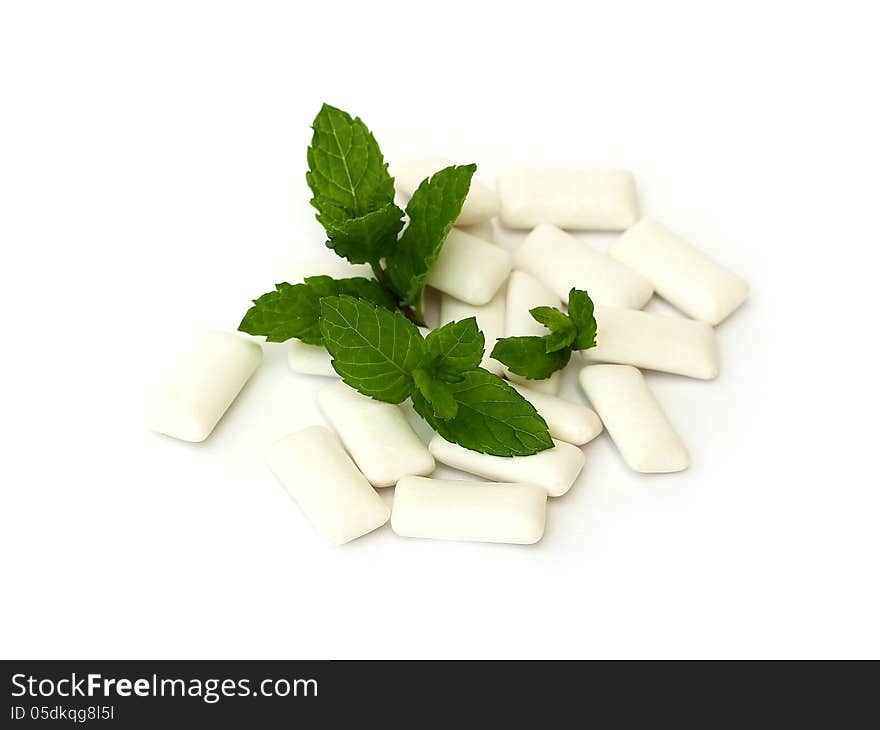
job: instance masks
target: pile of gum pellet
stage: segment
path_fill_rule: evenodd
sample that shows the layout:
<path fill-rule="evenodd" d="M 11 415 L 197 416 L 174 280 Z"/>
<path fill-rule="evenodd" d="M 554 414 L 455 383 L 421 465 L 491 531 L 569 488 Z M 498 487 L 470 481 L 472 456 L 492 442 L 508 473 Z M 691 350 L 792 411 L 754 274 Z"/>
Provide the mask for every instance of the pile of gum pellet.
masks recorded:
<path fill-rule="evenodd" d="M 556 170 L 516 169 L 498 175 L 496 192 L 475 180 L 456 223 L 430 273 L 427 284 L 440 293 L 439 324 L 475 316 L 487 343 L 483 367 L 507 378 L 545 419 L 555 446 L 532 456 L 500 457 L 470 451 L 435 435 L 426 446 L 411 426 L 402 407 L 365 398 L 338 379 L 325 348 L 292 340 L 286 346 L 292 371 L 335 378 L 318 391 L 318 406 L 336 435 L 324 426 L 313 426 L 284 437 L 269 448 L 268 464 L 321 536 L 334 545 L 348 542 L 390 522 L 395 534 L 410 537 L 533 544 L 543 536 L 547 498 L 564 496 L 580 473 L 585 459 L 582 447 L 606 429 L 626 465 L 640 473 L 670 473 L 688 468 L 689 454 L 642 375 L 642 368 L 708 380 L 718 376 L 719 358 L 714 328 L 746 300 L 749 289 L 743 280 L 655 221 L 640 219 L 634 177 L 624 170 Z M 263 359 L 260 343 L 236 334 L 210 331 L 201 338 L 154 402 L 147 419 L 151 429 L 187 441 L 204 441 Z M 596 304 L 597 346 L 574 357 L 568 367 L 580 367 L 579 382 L 592 407 L 559 398 L 560 371 L 544 381 L 524 380 L 488 356 L 496 337 L 547 334 L 528 312 L 536 306 L 562 306 L 571 288 L 585 289 Z M 338 277 L 373 276 L 368 266 L 355 266 L 329 256 L 326 261 L 301 263 L 290 273 L 289 284 L 320 273 Z M 393 170 L 400 193 L 410 196 L 422 179 L 450 163 L 432 158 L 404 163 Z M 532 231 L 513 254 L 493 244 L 493 220 L 497 216 L 505 227 Z M 623 232 L 605 254 L 568 234 L 565 230 Z M 454 481 L 429 478 L 437 461 L 491 481 Z M 655 293 L 687 316 L 656 316 L 641 311 Z M 395 487 L 392 510 L 375 489 Z"/>

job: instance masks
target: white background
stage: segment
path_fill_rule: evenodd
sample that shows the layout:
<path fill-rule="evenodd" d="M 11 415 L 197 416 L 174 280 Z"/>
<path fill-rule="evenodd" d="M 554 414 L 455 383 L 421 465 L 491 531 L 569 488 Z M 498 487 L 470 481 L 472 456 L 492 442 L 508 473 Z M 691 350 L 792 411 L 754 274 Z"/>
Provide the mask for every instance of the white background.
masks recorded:
<path fill-rule="evenodd" d="M 877 305 L 878 265 L 877 21 L 869 3 L 485 3 L 5 2 L 0 6 L 0 287 L 5 325 L 0 392 L 0 568 L 0 654 L 6 658 L 647 657 L 878 657 Z M 440 154 L 479 165 L 482 180 L 506 165 L 617 166 L 635 171 L 644 213 L 663 222 L 748 279 L 754 296 L 719 329 L 724 367 L 715 383 L 651 374 L 651 384 L 692 452 L 692 469 L 670 476 L 638 476 L 625 469 L 606 435 L 586 447 L 587 467 L 570 494 L 549 504 L 547 536 L 533 547 L 404 540 L 386 528 L 338 549 L 323 547 L 263 462 L 272 440 L 321 419 L 312 404 L 320 379 L 291 374 L 278 344 L 207 443 L 195 446 L 152 434 L 141 425 L 145 406 L 176 360 L 205 327 L 234 329 L 250 301 L 284 276 L 285 262 L 325 254 L 303 177 L 310 122 L 324 100 L 365 118 L 390 161 L 414 154 Z M 580 399 L 572 379 L 565 393 Z"/>

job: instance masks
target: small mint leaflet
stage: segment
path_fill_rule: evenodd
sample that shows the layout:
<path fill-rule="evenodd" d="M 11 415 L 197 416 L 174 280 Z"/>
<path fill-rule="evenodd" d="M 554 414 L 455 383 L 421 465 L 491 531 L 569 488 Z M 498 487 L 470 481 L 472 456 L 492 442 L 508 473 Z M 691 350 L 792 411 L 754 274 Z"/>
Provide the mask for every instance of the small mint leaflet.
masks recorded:
<path fill-rule="evenodd" d="M 555 331 L 544 337 L 545 352 L 551 353 L 567 349 L 570 349 L 576 337 L 577 330 L 572 324 L 569 328 Z"/>
<path fill-rule="evenodd" d="M 449 385 L 433 376 L 428 370 L 420 368 L 415 370 L 413 374 L 415 386 L 419 395 L 430 405 L 433 416 L 443 420 L 454 418 L 458 411 L 458 404 Z"/>
<path fill-rule="evenodd" d="M 547 337 L 538 336 L 520 336 L 499 339 L 490 356 L 503 363 L 512 372 L 525 378 L 541 380 L 548 378 L 555 372 L 563 368 L 569 362 L 572 352 L 570 348 L 548 352 L 546 348 Z"/>
<path fill-rule="evenodd" d="M 568 316 L 558 309 L 550 306 L 541 306 L 530 309 L 529 311 L 533 318 L 551 331 L 556 331 L 570 326 L 571 322 Z"/>
<path fill-rule="evenodd" d="M 435 371 L 442 376 L 453 376 L 479 367 L 485 348 L 485 339 L 483 333 L 479 330 L 475 316 L 462 320 L 448 323 L 430 332 L 426 338 L 427 351 L 432 358 Z"/>
<path fill-rule="evenodd" d="M 547 306 L 532 308 L 530 312 L 534 319 L 548 328 L 552 333 L 545 338 L 545 346 L 546 352 L 554 352 L 571 346 L 577 334 L 577 329 L 574 323 L 566 314 L 555 308 Z"/>
<path fill-rule="evenodd" d="M 577 335 L 572 345 L 574 349 L 581 350 L 589 349 L 596 346 L 597 324 L 594 314 L 594 304 L 586 291 L 574 289 L 569 292 L 569 316 L 577 328 Z"/>
<path fill-rule="evenodd" d="M 529 336 L 502 338 L 498 340 L 491 354 L 493 358 L 505 364 L 510 371 L 528 379 L 546 379 L 568 363 L 573 350 L 588 349 L 595 346 L 597 329 L 593 304 L 587 292 L 572 288 L 569 295 L 569 315 L 555 308 L 546 306 L 538 307 L 529 310 L 534 319 L 549 329 L 550 333 L 545 336 Z"/>

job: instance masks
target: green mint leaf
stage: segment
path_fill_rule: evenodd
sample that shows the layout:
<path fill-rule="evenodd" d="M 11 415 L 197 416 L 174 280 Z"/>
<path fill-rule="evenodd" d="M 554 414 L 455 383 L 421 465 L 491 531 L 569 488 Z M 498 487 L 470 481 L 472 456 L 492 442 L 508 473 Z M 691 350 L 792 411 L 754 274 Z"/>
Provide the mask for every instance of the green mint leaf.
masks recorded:
<path fill-rule="evenodd" d="M 464 200 L 469 190 L 476 165 L 449 166 L 422 181 L 405 208 L 410 221 L 393 252 L 386 260 L 388 275 L 404 306 L 414 306 L 420 312 L 425 281 L 431 268 L 438 256 L 445 240 L 460 212 Z"/>
<path fill-rule="evenodd" d="M 454 418 L 458 411 L 458 404 L 454 397 L 450 386 L 444 382 L 432 376 L 429 371 L 420 368 L 415 370 L 413 374 L 415 385 L 419 394 L 430 405 L 433 416 L 443 420 Z"/>
<path fill-rule="evenodd" d="M 596 346 L 597 323 L 594 316 L 594 304 L 586 291 L 579 290 L 572 288 L 569 294 L 569 316 L 577 328 L 577 336 L 572 344 L 575 349 L 582 350 L 591 348 Z"/>
<path fill-rule="evenodd" d="M 265 294 L 255 300 L 239 325 L 239 330 L 255 336 L 266 336 L 268 342 L 282 342 L 296 337 L 308 344 L 322 344 L 323 340 L 319 326 L 320 309 L 319 300 L 325 296 L 344 294 L 368 300 L 379 306 L 392 310 L 396 308 L 394 298 L 374 280 L 359 277 L 335 280 L 328 276 L 308 277 L 302 284 L 281 283 L 276 285 L 276 290 Z"/>
<path fill-rule="evenodd" d="M 555 308 L 547 306 L 532 308 L 530 312 L 534 319 L 549 329 L 552 333 L 545 337 L 545 348 L 548 353 L 570 347 L 577 335 L 577 329 L 574 323 L 566 314 Z"/>
<path fill-rule="evenodd" d="M 395 246 L 398 234 L 403 227 L 403 211 L 392 202 L 384 206 L 362 216 L 334 221 L 317 216 L 324 226 L 328 236 L 327 246 L 352 263 L 372 263 L 388 256 Z"/>
<path fill-rule="evenodd" d="M 336 222 L 366 215 L 394 201 L 393 181 L 375 138 L 360 118 L 354 118 L 340 109 L 324 104 L 313 122 L 313 137 L 307 153 L 309 168 L 306 178 L 314 197 L 311 202 L 323 218 Z"/>
<path fill-rule="evenodd" d="M 546 348 L 546 337 L 534 336 L 520 336 L 499 339 L 490 356 L 503 363 L 512 372 L 528 379 L 545 379 L 551 376 L 554 372 L 563 368 L 568 362 L 571 356 L 571 348 L 548 352 Z"/>
<path fill-rule="evenodd" d="M 425 348 L 421 334 L 415 325 L 398 312 L 391 312 L 364 300 L 342 295 L 326 297 L 320 300 L 320 327 L 324 343 L 333 358 L 332 365 L 346 383 L 363 394 L 380 401 L 400 403 L 413 392 L 413 372 L 424 360 Z"/>
<path fill-rule="evenodd" d="M 465 372 L 461 383 L 446 384 L 458 405 L 457 414 L 451 419 L 436 418 L 431 404 L 416 389 L 412 396 L 415 409 L 443 438 L 477 452 L 501 456 L 519 456 L 530 455 L 552 447 L 553 443 L 545 422 L 530 403 L 502 379 L 481 368 Z"/>
<path fill-rule="evenodd" d="M 430 332 L 425 341 L 428 353 L 433 359 L 434 370 L 443 380 L 479 367 L 485 348 L 485 339 L 483 333 L 479 330 L 475 316 L 455 322 L 450 322 Z"/>

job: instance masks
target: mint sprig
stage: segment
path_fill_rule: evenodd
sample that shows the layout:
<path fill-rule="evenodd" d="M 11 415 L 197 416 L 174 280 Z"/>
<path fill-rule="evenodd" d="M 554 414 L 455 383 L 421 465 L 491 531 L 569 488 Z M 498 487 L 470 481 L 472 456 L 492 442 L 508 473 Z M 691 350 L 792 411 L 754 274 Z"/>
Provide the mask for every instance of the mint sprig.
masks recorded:
<path fill-rule="evenodd" d="M 569 310 L 568 315 L 555 308 L 546 306 L 532 308 L 530 312 L 534 319 L 548 328 L 550 334 L 543 336 L 520 336 L 499 339 L 493 349 L 491 357 L 503 363 L 513 373 L 529 379 L 546 379 L 569 362 L 572 351 L 593 348 L 596 344 L 597 325 L 594 315 L 594 305 L 587 292 L 573 288 L 569 294 Z"/>
<path fill-rule="evenodd" d="M 239 330 L 279 343 L 295 337 L 308 344 L 327 346 L 335 370 L 346 383 L 366 396 L 382 401 L 398 404 L 411 397 L 415 410 L 447 440 L 480 452 L 504 456 L 529 455 L 553 446 L 546 423 L 530 404 L 505 381 L 479 367 L 485 351 L 485 338 L 473 317 L 445 325 L 423 338 L 416 324 L 424 324 L 423 299 L 426 281 L 469 191 L 476 165 L 448 166 L 421 182 L 405 209 L 410 222 L 402 234 L 405 213 L 394 203 L 394 183 L 375 137 L 362 120 L 325 103 L 314 120 L 306 178 L 312 193 L 311 203 L 327 235 L 327 246 L 352 263 L 369 263 L 377 279 L 355 278 L 335 280 L 328 276 L 309 277 L 301 284 L 282 283 L 255 300 L 240 323 Z M 565 365 L 573 348 L 588 340 L 587 303 L 592 317 L 592 302 L 584 302 L 571 301 L 569 316 L 551 308 L 536 308 L 532 314 L 551 330 L 547 338 L 510 338 L 500 341 L 493 352 L 515 364 L 510 370 L 542 373 Z"/>
<path fill-rule="evenodd" d="M 553 446 L 546 423 L 531 405 L 507 383 L 493 374 L 474 366 L 483 356 L 483 336 L 472 319 L 449 323 L 431 333 L 426 341 L 416 326 L 399 312 L 390 312 L 365 300 L 344 295 L 327 297 L 321 300 L 320 328 L 334 368 L 347 384 L 371 398 L 397 404 L 411 396 L 416 412 L 446 439 L 476 451 L 504 456 L 529 455 Z"/>

